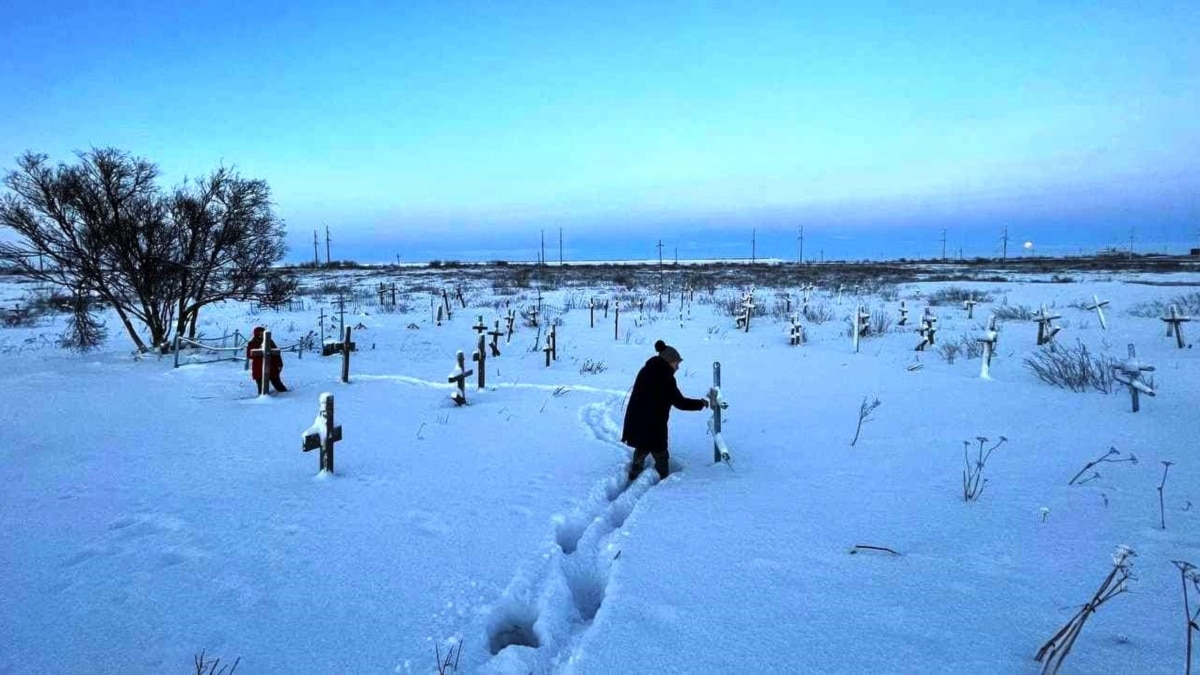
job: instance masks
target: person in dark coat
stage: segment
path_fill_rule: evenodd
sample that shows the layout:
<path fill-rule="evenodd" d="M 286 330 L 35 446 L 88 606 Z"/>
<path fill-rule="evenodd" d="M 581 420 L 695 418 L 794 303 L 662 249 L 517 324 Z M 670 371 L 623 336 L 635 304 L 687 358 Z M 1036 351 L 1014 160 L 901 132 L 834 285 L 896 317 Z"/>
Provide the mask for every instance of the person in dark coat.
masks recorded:
<path fill-rule="evenodd" d="M 262 392 L 263 368 L 263 355 L 253 352 L 262 348 L 265 328 L 257 325 L 253 330 L 252 339 L 246 344 L 246 354 L 251 363 L 251 373 L 257 392 Z M 281 381 L 281 372 L 283 368 L 283 362 L 281 354 L 275 353 L 270 355 L 270 384 L 277 392 L 285 392 L 289 390 Z M 277 346 L 272 338 L 267 344 L 268 350 L 278 350 Z"/>
<path fill-rule="evenodd" d="M 665 479 L 669 473 L 668 422 L 671 407 L 691 411 L 699 411 L 708 407 L 708 399 L 700 398 L 696 399 L 683 397 L 674 378 L 682 358 L 676 349 L 659 340 L 654 344 L 657 355 L 649 358 L 637 375 L 627 407 L 621 440 L 635 449 L 628 473 L 629 481 L 636 480 L 643 470 L 647 456 L 653 456 L 655 467 L 661 479 Z"/>

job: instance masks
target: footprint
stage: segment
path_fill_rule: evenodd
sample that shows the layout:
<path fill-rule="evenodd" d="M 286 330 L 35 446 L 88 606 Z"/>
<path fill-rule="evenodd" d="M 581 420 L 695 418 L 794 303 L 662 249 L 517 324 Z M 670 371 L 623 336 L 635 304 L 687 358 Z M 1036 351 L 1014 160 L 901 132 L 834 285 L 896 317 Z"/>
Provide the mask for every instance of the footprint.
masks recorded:
<path fill-rule="evenodd" d="M 565 555 L 572 555 L 577 548 L 579 542 L 590 523 L 577 516 L 570 518 L 556 516 L 556 542 L 560 547 Z"/>
<path fill-rule="evenodd" d="M 492 655 L 497 655 L 504 649 L 514 646 L 522 646 L 536 649 L 541 645 L 534 628 L 537 618 L 536 612 L 529 608 L 519 607 L 510 607 L 496 614 L 490 624 L 488 630 L 489 649 Z"/>

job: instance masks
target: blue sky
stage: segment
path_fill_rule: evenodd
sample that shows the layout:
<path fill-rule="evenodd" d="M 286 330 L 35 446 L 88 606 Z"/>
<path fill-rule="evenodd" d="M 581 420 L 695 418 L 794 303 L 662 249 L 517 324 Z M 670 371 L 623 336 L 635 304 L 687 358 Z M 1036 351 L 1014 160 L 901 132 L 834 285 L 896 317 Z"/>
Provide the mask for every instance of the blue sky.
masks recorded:
<path fill-rule="evenodd" d="M 532 256 L 541 228 L 554 240 L 563 226 L 575 257 L 629 256 L 660 239 L 699 255 L 720 254 L 714 241 L 745 240 L 756 226 L 771 248 L 759 255 L 794 256 L 796 225 L 806 224 L 806 237 L 832 242 L 888 236 L 925 242 L 943 227 L 974 254 L 991 254 L 1001 227 L 1012 226 L 1016 238 L 1065 229 L 1086 245 L 1120 244 L 1133 226 L 1147 245 L 1195 241 L 1200 213 L 1200 3 L 938 3 L 610 3 L 52 2 L 9 1 L 0 22 L 0 167 L 28 148 L 62 159 L 90 146 L 116 146 L 160 163 L 167 184 L 225 163 L 271 183 L 297 259 L 311 257 L 312 229 L 329 223 L 336 238 L 335 257 L 374 259 L 489 256 Z"/>

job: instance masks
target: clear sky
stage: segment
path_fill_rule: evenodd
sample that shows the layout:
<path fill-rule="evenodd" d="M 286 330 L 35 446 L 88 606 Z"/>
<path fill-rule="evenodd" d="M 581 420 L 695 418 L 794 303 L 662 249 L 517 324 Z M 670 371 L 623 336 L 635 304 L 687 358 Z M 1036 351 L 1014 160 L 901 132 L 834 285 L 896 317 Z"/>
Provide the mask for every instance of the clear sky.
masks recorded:
<path fill-rule="evenodd" d="M 75 150 L 112 145 L 158 162 L 168 185 L 226 163 L 271 184 L 297 259 L 312 258 L 312 229 L 329 223 L 344 257 L 391 259 L 436 250 L 439 237 L 479 252 L 525 248 L 530 258 L 541 228 L 554 238 L 562 226 L 572 241 L 670 242 L 704 256 L 707 242 L 757 227 L 779 250 L 759 254 L 795 255 L 795 226 L 805 224 L 810 237 L 854 237 L 854 232 L 949 228 L 964 242 L 979 232 L 980 254 L 990 254 L 1000 228 L 1071 228 L 1090 242 L 1126 242 L 1132 225 L 1146 241 L 1192 242 L 1200 223 L 1200 2 L 800 3 L 748 2 L 461 3 L 449 2 L 73 2 L 8 0 L 0 12 L 0 167 L 28 148 L 66 161 Z M 576 257 L 604 257 L 602 250 L 575 250 Z"/>

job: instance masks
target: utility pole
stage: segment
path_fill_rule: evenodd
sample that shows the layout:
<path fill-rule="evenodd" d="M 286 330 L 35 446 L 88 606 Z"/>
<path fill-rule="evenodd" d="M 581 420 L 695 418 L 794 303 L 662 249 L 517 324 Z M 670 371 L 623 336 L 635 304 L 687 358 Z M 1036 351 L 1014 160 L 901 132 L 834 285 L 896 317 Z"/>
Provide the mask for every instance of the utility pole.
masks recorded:
<path fill-rule="evenodd" d="M 559 231 L 559 259 L 560 268 L 563 264 L 563 230 L 560 226 Z"/>
<path fill-rule="evenodd" d="M 659 253 L 659 262 L 660 284 L 660 296 L 662 293 L 664 288 L 663 269 L 663 260 L 662 256 L 663 244 L 660 239 L 657 244 L 657 248 Z"/>
<path fill-rule="evenodd" d="M 674 265 L 678 267 L 678 248 L 676 245 L 674 248 Z"/>
<path fill-rule="evenodd" d="M 1002 260 L 1006 260 L 1007 254 L 1007 246 L 1009 238 L 1008 232 L 1008 228 L 1006 226 L 1003 230 L 1001 239 L 1002 241 Z"/>
<path fill-rule="evenodd" d="M 545 244 L 544 229 L 542 229 L 541 232 L 540 258 L 539 265 L 545 265 Z"/>
<path fill-rule="evenodd" d="M 318 230 L 314 228 L 314 266 L 319 266 L 319 260 L 318 237 Z"/>
<path fill-rule="evenodd" d="M 326 224 L 326 233 L 327 255 L 327 265 L 331 265 L 330 244 L 331 241 L 329 228 Z"/>
<path fill-rule="evenodd" d="M 756 263 L 756 228 L 752 228 L 752 263 Z"/>
<path fill-rule="evenodd" d="M 1129 245 L 1129 258 L 1132 259 L 1134 252 L 1135 229 L 1132 225 L 1130 228 Z"/>
<path fill-rule="evenodd" d="M 803 243 L 804 239 L 803 226 L 799 226 L 798 239 L 798 263 L 801 264 L 803 263 Z"/>
<path fill-rule="evenodd" d="M 942 250 L 941 259 L 946 261 L 946 241 L 947 243 L 946 234 L 946 230 L 943 228 L 941 232 L 941 238 Z"/>

